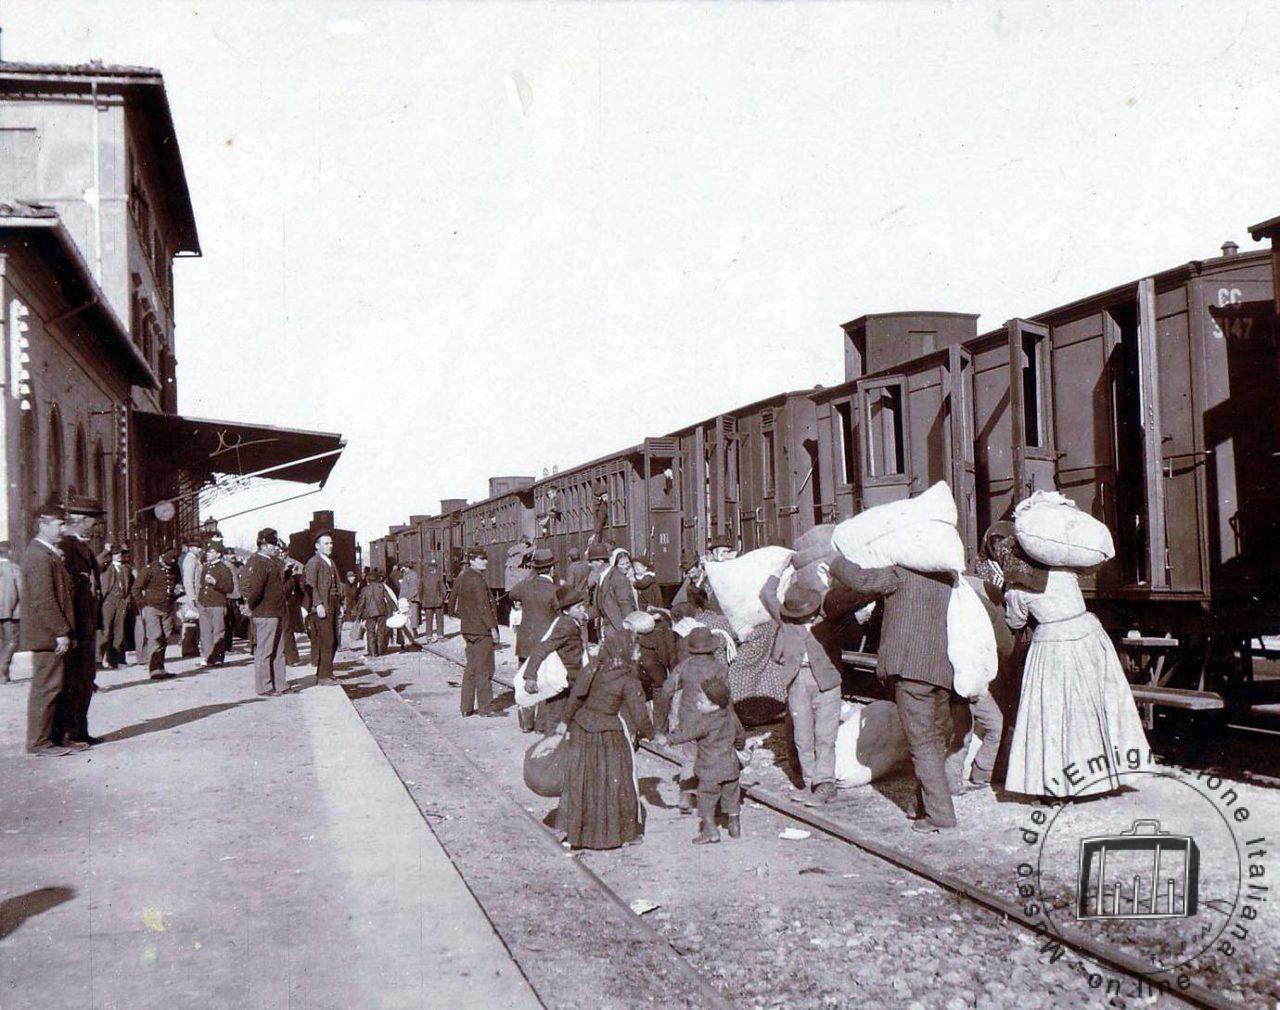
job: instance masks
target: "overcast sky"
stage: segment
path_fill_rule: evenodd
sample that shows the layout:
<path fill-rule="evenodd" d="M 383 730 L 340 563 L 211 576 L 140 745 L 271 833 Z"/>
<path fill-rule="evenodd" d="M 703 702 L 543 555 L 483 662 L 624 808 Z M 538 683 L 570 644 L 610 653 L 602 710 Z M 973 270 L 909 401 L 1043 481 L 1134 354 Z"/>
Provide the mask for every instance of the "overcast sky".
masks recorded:
<path fill-rule="evenodd" d="M 565 467 L 783 389 L 835 383 L 843 375 L 839 323 L 868 312 L 923 308 L 979 312 L 983 329 L 1218 250 L 1228 237 L 1250 249 L 1245 226 L 1280 213 L 1280 3 L 930 4 L 460 4 L 5 0 L 0 12 L 6 60 L 135 62 L 164 71 L 205 255 L 176 265 L 180 409 L 187 414 L 342 432 L 350 443 L 323 493 L 223 523 L 231 541 L 245 544 L 260 525 L 299 529 L 315 508 L 329 508 L 365 542 L 412 513 L 435 513 L 441 497 L 483 498 L 488 476 Z M 246 507 L 244 499 L 214 505 L 215 517 Z"/>

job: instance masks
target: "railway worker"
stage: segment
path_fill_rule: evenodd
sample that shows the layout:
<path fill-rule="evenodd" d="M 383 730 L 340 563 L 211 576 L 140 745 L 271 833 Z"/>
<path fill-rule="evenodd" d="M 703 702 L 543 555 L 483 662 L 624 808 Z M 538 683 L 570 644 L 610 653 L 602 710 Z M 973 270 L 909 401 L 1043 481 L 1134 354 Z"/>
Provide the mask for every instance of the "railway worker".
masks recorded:
<path fill-rule="evenodd" d="M 602 622 L 602 633 L 620 630 L 627 615 L 640 609 L 638 597 L 632 581 L 632 563 L 629 551 L 620 547 L 611 552 L 608 563 L 601 572 L 597 602 Z"/>
<path fill-rule="evenodd" d="M 662 689 L 669 703 L 679 691 L 675 735 L 691 739 L 700 717 L 698 701 L 703 683 L 713 678 L 727 681 L 728 665 L 716 655 L 720 645 L 718 636 L 709 628 L 697 625 L 685 640 L 689 654 L 672 671 Z M 677 776 L 680 793 L 679 808 L 682 813 L 693 813 L 696 806 L 696 792 L 697 781 L 695 771 L 696 747 L 691 743 L 683 743 L 676 748 L 682 758 L 681 769 Z"/>
<path fill-rule="evenodd" d="M 225 549 L 220 542 L 211 540 L 206 550 L 198 597 L 200 640 L 201 653 L 206 667 L 217 667 L 223 662 L 226 650 L 226 624 L 228 595 L 235 586 L 231 568 L 224 560 Z"/>
<path fill-rule="evenodd" d="M 124 659 L 126 648 L 126 628 L 134 574 L 128 562 L 128 549 L 119 544 L 108 544 L 104 552 L 105 557 L 99 577 L 99 590 L 102 606 L 101 661 L 111 669 L 116 669 Z"/>
<path fill-rule="evenodd" d="M 444 577 L 440 571 L 438 561 L 430 560 L 422 584 L 422 603 L 424 610 L 425 632 L 428 636 L 428 643 L 442 641 L 445 635 L 444 628 L 445 605 L 447 598 L 447 589 Z"/>
<path fill-rule="evenodd" d="M 923 573 L 899 565 L 865 569 L 839 556 L 818 569 L 825 582 L 830 576 L 853 590 L 884 598 L 877 675 L 894 680 L 895 699 L 917 778 L 917 803 L 912 829 L 928 833 L 956 826 L 956 817 L 944 764 L 954 729 L 950 706 L 954 674 L 947 652 L 947 613 L 955 577 L 952 573 Z"/>
<path fill-rule="evenodd" d="M 183 549 L 178 559 L 179 585 L 180 594 L 177 601 L 177 610 L 181 631 L 181 654 L 183 658 L 199 655 L 198 597 L 201 584 L 202 561 L 200 544 L 194 539 L 185 539 Z"/>
<path fill-rule="evenodd" d="M 143 569 L 134 584 L 134 598 L 140 613 L 141 639 L 137 644 L 139 665 L 145 665 L 152 679 L 165 679 L 171 676 L 165 669 L 165 654 L 169 638 L 175 633 L 173 612 L 178 580 L 175 548 L 166 548 L 157 559 Z"/>
<path fill-rule="evenodd" d="M 742 767 L 737 754 L 746 747 L 746 734 L 732 707 L 728 685 L 716 676 L 702 682 L 696 703 L 699 719 L 687 728 L 683 726 L 669 741 L 677 746 L 694 745 L 696 753 L 693 769 L 697 784 L 697 806 L 701 828 L 692 840 L 693 844 L 719 843 L 720 837 L 715 818 L 717 805 L 728 819 L 728 835 L 735 839 L 741 836 L 740 814 L 741 802 L 740 776 Z"/>
<path fill-rule="evenodd" d="M 466 664 L 461 684 L 460 710 L 464 718 L 478 713 L 481 717 L 500 717 L 506 713 L 493 710 L 492 680 L 495 670 L 494 653 L 499 637 L 497 616 L 485 577 L 488 563 L 486 550 L 476 547 L 468 551 L 468 567 L 457 576 L 452 592 L 452 612 L 460 621 L 462 634 L 466 643 Z"/>
<path fill-rule="evenodd" d="M 22 583 L 20 566 L 12 561 L 10 540 L 0 540 L 0 683 L 10 684 L 10 664 L 18 646 L 21 609 Z"/>
<path fill-rule="evenodd" d="M 66 701 L 63 689 L 65 657 L 71 648 L 75 617 L 72 583 L 59 546 L 66 514 L 60 505 L 50 503 L 37 511 L 34 518 L 37 531 L 22 557 L 23 607 L 20 634 L 21 649 L 32 654 L 32 675 L 28 698 L 26 741 L 26 752 L 38 756 L 67 755 L 74 749 L 85 750 L 84 745 L 72 748 L 56 746 L 54 742 L 55 724 Z"/>
<path fill-rule="evenodd" d="M 568 688 L 560 694 L 548 699 L 536 706 L 535 730 L 540 733 L 550 732 L 560 722 L 568 695 L 585 661 L 583 629 L 588 619 L 585 593 L 567 584 L 556 589 L 554 601 L 556 616 L 542 636 L 531 644 L 525 667 L 526 688 L 532 692 L 537 687 L 537 674 L 541 664 L 552 653 L 556 653 L 566 670 Z"/>
<path fill-rule="evenodd" d="M 313 634 L 311 646 L 311 659 L 316 668 L 316 682 L 334 684 L 333 663 L 339 643 L 339 614 L 342 604 L 342 586 L 338 570 L 331 557 L 334 545 L 332 532 L 322 530 L 313 540 L 313 554 L 304 568 L 304 578 Z"/>
<path fill-rule="evenodd" d="M 264 696 L 277 696 L 286 692 L 288 688 L 284 641 L 288 617 L 284 567 L 279 560 L 283 549 L 275 529 L 265 528 L 257 533 L 257 550 L 249 559 L 240 585 L 251 616 L 254 634 L 254 667 L 256 692 Z"/>
<path fill-rule="evenodd" d="M 96 502 L 73 496 L 66 505 L 67 521 L 59 545 L 72 583 L 75 620 L 72 632 L 72 645 L 64 660 L 65 721 L 55 729 L 55 739 L 61 734 L 65 745 L 99 743 L 88 733 L 87 716 L 95 686 L 97 667 L 97 643 L 100 620 L 100 569 L 95 552 L 90 543 L 103 512 Z"/>
<path fill-rule="evenodd" d="M 555 823 L 570 848 L 608 849 L 643 842 L 643 821 L 634 763 L 634 749 L 628 726 L 634 727 L 638 738 L 653 736 L 640 685 L 632 670 L 638 650 L 633 634 L 626 628 L 608 633 L 592 665 L 577 678 L 570 692 L 559 731 L 568 733 L 565 778 Z"/>
<path fill-rule="evenodd" d="M 554 556 L 549 549 L 541 548 L 534 551 L 531 558 L 531 565 L 534 574 L 515 585 L 508 594 L 520 618 L 516 633 L 515 651 L 518 662 L 523 663 L 528 657 L 533 645 L 547 635 L 558 614 L 556 603 L 557 589 L 552 575 Z M 519 710 L 519 724 L 522 731 L 528 733 L 535 732 L 537 714 L 536 706 Z"/>

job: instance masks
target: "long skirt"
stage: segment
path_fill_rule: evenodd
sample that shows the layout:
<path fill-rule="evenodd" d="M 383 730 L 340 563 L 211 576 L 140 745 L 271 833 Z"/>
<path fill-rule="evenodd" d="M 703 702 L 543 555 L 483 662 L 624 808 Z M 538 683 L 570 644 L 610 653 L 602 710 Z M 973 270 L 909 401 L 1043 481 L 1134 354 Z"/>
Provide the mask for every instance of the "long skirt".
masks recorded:
<path fill-rule="evenodd" d="M 574 848 L 608 849 L 617 847 L 644 833 L 630 740 L 619 717 L 618 728 L 600 732 L 587 731 L 575 722 L 566 745 L 569 749 L 565 779 L 556 820 L 557 830 L 565 834 L 568 844 Z"/>
<path fill-rule="evenodd" d="M 1005 786 L 1009 791 L 1038 796 L 1067 797 L 1108 793 L 1122 786 L 1122 773 L 1149 767 L 1149 746 L 1132 694 L 1111 641 L 1095 617 L 1087 613 L 1073 619 L 1038 626 L 1028 649 Z"/>

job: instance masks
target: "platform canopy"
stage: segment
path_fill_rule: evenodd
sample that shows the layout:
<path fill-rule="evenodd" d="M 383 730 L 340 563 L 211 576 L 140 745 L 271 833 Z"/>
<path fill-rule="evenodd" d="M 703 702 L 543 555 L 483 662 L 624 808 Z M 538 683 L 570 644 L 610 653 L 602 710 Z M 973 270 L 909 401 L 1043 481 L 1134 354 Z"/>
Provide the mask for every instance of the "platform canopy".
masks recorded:
<path fill-rule="evenodd" d="M 197 479 L 220 474 L 324 485 L 346 443 L 339 434 L 149 412 L 135 410 L 134 417 L 149 450 L 164 455 L 169 462 Z"/>

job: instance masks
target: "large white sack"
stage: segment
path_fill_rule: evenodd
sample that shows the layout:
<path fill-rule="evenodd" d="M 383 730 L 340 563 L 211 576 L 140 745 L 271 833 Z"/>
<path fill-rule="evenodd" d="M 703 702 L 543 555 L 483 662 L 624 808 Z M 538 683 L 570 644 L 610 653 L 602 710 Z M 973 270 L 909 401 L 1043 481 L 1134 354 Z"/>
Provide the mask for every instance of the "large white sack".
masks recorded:
<path fill-rule="evenodd" d="M 925 572 L 963 572 L 966 566 L 964 546 L 956 529 L 957 510 L 948 485 L 939 481 L 920 496 L 870 508 L 839 524 L 833 534 L 833 545 L 843 556 L 864 567 L 902 566 Z"/>
<path fill-rule="evenodd" d="M 1014 527 L 1017 540 L 1023 551 L 1034 560 L 1053 567 L 1090 568 L 1112 559 L 1116 553 L 1111 533 L 1105 524 L 1077 508 L 1073 502 L 1058 492 L 1039 491 L 1015 507 Z"/>
<path fill-rule="evenodd" d="M 836 743 L 835 776 L 837 786 L 841 788 L 861 786 L 883 777 L 909 756 L 909 749 L 894 702 L 881 700 L 868 704 L 844 703 Z"/>
<path fill-rule="evenodd" d="M 814 526 L 797 537 L 793 545 L 794 554 L 792 560 L 793 567 L 800 569 L 818 561 L 829 560 L 838 553 L 831 540 L 837 525 L 828 523 Z"/>
<path fill-rule="evenodd" d="M 964 698 L 975 698 L 984 692 L 997 673 L 999 661 L 995 633 L 988 611 L 967 579 L 961 578 L 951 592 L 947 615 L 947 653 L 953 668 L 955 692 Z"/>
<path fill-rule="evenodd" d="M 513 682 L 516 703 L 519 708 L 526 708 L 553 697 L 568 688 L 567 670 L 557 652 L 552 652 L 539 665 L 536 678 L 536 691 L 532 693 L 528 692 L 525 685 L 525 676 L 528 660 L 521 664 Z"/>
<path fill-rule="evenodd" d="M 751 631 L 771 619 L 760 600 L 760 593 L 769 577 L 780 577 L 789 564 L 792 553 L 789 549 L 779 546 L 767 546 L 749 552 L 737 558 L 721 562 L 707 560 L 704 566 L 708 580 L 723 614 L 729 622 L 739 641 L 743 641 Z"/>

